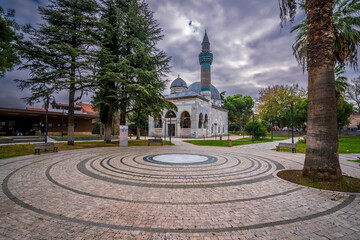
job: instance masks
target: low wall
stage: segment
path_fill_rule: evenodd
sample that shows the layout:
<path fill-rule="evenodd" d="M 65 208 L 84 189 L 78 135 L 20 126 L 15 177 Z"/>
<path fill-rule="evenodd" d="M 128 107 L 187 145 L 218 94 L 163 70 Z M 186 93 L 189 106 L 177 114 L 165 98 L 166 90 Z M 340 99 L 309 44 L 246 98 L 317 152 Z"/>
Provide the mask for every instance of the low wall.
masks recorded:
<path fill-rule="evenodd" d="M 77 141 L 83 141 L 100 140 L 104 140 L 104 136 L 86 136 L 82 137 L 74 137 L 74 140 Z M 66 141 L 68 140 L 67 137 L 56 137 L 52 136 L 51 138 L 57 141 Z M 119 136 L 112 136 L 111 138 L 116 140 L 117 138 L 118 140 Z"/>

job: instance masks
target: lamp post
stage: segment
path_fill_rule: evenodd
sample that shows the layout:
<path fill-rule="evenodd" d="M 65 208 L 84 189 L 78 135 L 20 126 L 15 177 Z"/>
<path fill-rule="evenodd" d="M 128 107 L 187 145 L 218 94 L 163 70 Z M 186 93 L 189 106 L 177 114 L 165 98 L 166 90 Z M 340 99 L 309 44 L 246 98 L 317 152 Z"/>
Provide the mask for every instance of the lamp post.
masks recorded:
<path fill-rule="evenodd" d="M 217 127 L 217 123 L 214 123 L 215 129 L 215 141 L 216 139 L 216 135 Z"/>
<path fill-rule="evenodd" d="M 253 110 L 253 115 L 252 128 L 252 143 L 254 143 L 254 112 Z"/>
<path fill-rule="evenodd" d="M 48 115 L 49 95 L 47 95 L 46 100 L 46 114 L 45 129 L 45 143 L 47 143 L 48 128 Z"/>
<path fill-rule="evenodd" d="M 294 123 L 293 108 L 293 102 L 291 102 L 291 111 L 292 125 L 292 144 L 294 144 Z M 289 108 L 287 107 L 284 108 L 287 110 L 289 110 Z M 292 149 L 292 153 L 294 150 L 295 149 Z"/>
<path fill-rule="evenodd" d="M 47 143 L 48 131 L 48 110 L 49 106 L 50 98 L 54 99 L 54 103 L 55 103 L 55 99 L 54 96 L 48 94 L 46 97 L 46 114 L 45 129 L 45 137 L 44 142 Z"/>
<path fill-rule="evenodd" d="M 62 117 L 61 130 L 61 135 L 63 138 L 63 126 L 64 122 L 63 124 L 64 120 L 64 109 L 62 106 L 62 111 L 63 109 L 62 113 Z"/>
<path fill-rule="evenodd" d="M 228 142 L 230 140 L 229 137 L 229 118 L 228 120 L 228 130 L 227 128 L 228 132 L 227 130 L 228 134 Z"/>
<path fill-rule="evenodd" d="M 166 118 L 164 119 L 165 125 L 163 125 L 164 127 L 164 132 L 165 130 L 164 135 L 164 139 L 166 142 L 166 125 L 167 127 L 166 122 Z"/>
<path fill-rule="evenodd" d="M 176 117 L 175 113 L 172 111 L 170 111 L 167 115 L 168 118 L 170 118 L 170 122 L 169 126 L 168 130 L 169 128 L 169 134 L 170 132 L 169 137 L 169 142 L 171 143 L 169 143 L 171 146 L 172 129 L 171 122 L 172 117 Z"/>
<path fill-rule="evenodd" d="M 294 144 L 294 122 L 293 107 L 293 102 L 291 102 L 291 108 L 292 122 L 292 144 Z"/>

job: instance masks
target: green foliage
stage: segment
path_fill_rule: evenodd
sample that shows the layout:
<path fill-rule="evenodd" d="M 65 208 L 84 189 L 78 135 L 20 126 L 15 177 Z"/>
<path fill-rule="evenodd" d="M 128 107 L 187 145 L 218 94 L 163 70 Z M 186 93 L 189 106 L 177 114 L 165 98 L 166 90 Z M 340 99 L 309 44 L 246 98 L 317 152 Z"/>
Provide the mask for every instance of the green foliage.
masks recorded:
<path fill-rule="evenodd" d="M 239 131 L 239 123 L 229 123 L 229 131 Z"/>
<path fill-rule="evenodd" d="M 255 139 L 258 139 L 262 137 L 266 137 L 267 130 L 266 129 L 264 125 L 260 122 L 256 120 L 254 122 L 252 121 L 247 122 L 244 129 L 248 135 L 253 135 Z"/>
<path fill-rule="evenodd" d="M 4 76 L 5 72 L 9 70 L 12 70 L 14 65 L 20 63 L 19 58 L 17 54 L 16 41 L 20 39 L 20 35 L 16 33 L 19 27 L 13 19 L 14 17 L 14 10 L 8 10 L 6 13 L 0 5 L 0 77 Z"/>
<path fill-rule="evenodd" d="M 272 86 L 269 86 L 266 88 L 259 91 L 259 115 L 262 120 L 274 123 L 275 121 L 278 126 L 283 127 L 291 125 L 291 102 L 293 102 L 294 108 L 294 120 L 296 115 L 296 106 L 302 102 L 306 95 L 306 91 L 298 87 L 298 85 L 289 86 L 287 85 L 276 85 Z M 299 125 L 304 122 L 298 122 Z"/>
<path fill-rule="evenodd" d="M 352 113 L 354 112 L 354 108 L 353 105 L 347 102 L 342 98 L 344 97 L 340 97 L 340 101 L 342 102 L 341 106 L 337 108 L 337 119 L 339 127 L 342 127 L 348 125 L 350 122 L 349 118 Z"/>
<path fill-rule="evenodd" d="M 103 0 L 101 10 L 100 35 L 100 47 L 97 53 L 98 61 L 96 76 L 97 80 L 96 87 L 97 88 L 94 100 L 95 106 L 107 105 L 109 110 L 109 119 L 119 108 L 121 113 L 121 124 L 125 124 L 125 114 L 132 112 L 136 112 L 136 116 L 147 115 L 160 112 L 165 108 L 173 108 L 174 106 L 165 100 L 161 94 L 165 88 L 167 80 L 161 80 L 169 71 L 169 59 L 165 53 L 156 48 L 156 43 L 162 39 L 161 29 L 153 18 L 153 14 L 149 9 L 146 3 L 133 0 L 126 1 L 116 0 Z"/>
<path fill-rule="evenodd" d="M 344 66 L 340 65 L 336 65 L 334 69 L 335 77 L 335 87 L 337 94 L 337 95 L 341 95 L 343 96 L 345 92 L 349 85 L 347 81 L 347 77 L 343 75 L 345 73 Z"/>
<path fill-rule="evenodd" d="M 337 106 L 337 119 L 339 126 L 340 128 L 349 124 L 349 117 L 354 111 L 353 105 L 344 100 L 344 98 L 340 96 L 339 100 L 339 104 Z M 294 106 L 295 111 L 294 112 L 294 120 L 297 124 L 299 123 L 303 123 L 307 121 L 307 113 L 308 101 L 309 100 L 305 99 L 299 104 Z"/>
<path fill-rule="evenodd" d="M 228 115 L 229 121 L 230 123 L 239 122 L 237 130 L 239 130 L 240 124 L 241 122 L 245 123 L 248 120 L 252 113 L 252 109 L 254 105 L 254 103 L 253 99 L 249 96 L 244 96 L 240 94 L 237 94 L 233 96 L 229 96 L 225 99 L 223 108 L 227 109 L 229 111 Z"/>
<path fill-rule="evenodd" d="M 130 114 L 129 115 L 128 119 L 131 124 L 129 124 L 129 129 L 134 133 L 136 133 L 137 127 L 137 119 L 140 118 L 140 129 L 144 130 L 147 129 L 148 129 L 148 116 L 143 114 L 138 115 L 138 114 L 134 112 Z"/>
<path fill-rule="evenodd" d="M 300 128 L 305 128 L 305 122 L 307 122 L 307 115 L 308 99 L 306 98 L 304 99 L 302 99 L 298 104 L 294 105 L 294 125 L 297 126 L 302 127 Z"/>
<path fill-rule="evenodd" d="M 334 3 L 333 13 L 334 45 L 334 55 L 337 62 L 342 65 L 347 61 L 352 67 L 357 68 L 357 51 L 360 40 L 360 33 L 359 29 L 360 23 L 360 18 L 359 14 L 360 6 L 360 0 L 335 0 Z M 307 28 L 306 19 L 303 22 L 295 26 L 291 30 L 291 32 L 297 32 L 296 40 L 293 46 L 293 52 L 298 62 L 302 65 L 304 70 L 306 69 L 307 46 Z M 305 4 L 300 4 L 300 7 L 305 10 Z"/>
<path fill-rule="evenodd" d="M 69 98 L 69 102 L 74 102 L 81 98 L 83 91 L 88 90 L 92 83 L 91 68 L 91 46 L 95 45 L 95 40 L 92 35 L 96 21 L 97 3 L 93 0 L 49 0 L 50 4 L 45 7 L 39 7 L 39 11 L 44 21 L 37 29 L 29 25 L 24 27 L 23 31 L 31 37 L 21 42 L 19 46 L 20 56 L 28 61 L 19 69 L 26 69 L 30 70 L 30 75 L 28 79 L 22 80 L 17 79 L 18 85 L 20 89 L 29 88 L 32 96 L 25 98 L 29 103 L 41 100 L 50 93 L 66 90 L 70 92 L 81 91 L 80 95 L 77 99 Z"/>
<path fill-rule="evenodd" d="M 262 120 L 261 119 L 261 123 L 265 128 L 267 132 L 270 132 L 272 128 L 272 127 L 270 123 L 270 122 Z"/>

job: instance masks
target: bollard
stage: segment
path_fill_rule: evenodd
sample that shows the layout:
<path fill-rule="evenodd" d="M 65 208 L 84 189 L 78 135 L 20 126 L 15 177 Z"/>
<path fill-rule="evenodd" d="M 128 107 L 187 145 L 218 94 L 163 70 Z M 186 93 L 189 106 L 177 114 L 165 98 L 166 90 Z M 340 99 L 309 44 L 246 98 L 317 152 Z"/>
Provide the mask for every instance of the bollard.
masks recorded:
<path fill-rule="evenodd" d="M 232 147 L 232 140 L 227 140 L 227 145 L 228 147 Z"/>

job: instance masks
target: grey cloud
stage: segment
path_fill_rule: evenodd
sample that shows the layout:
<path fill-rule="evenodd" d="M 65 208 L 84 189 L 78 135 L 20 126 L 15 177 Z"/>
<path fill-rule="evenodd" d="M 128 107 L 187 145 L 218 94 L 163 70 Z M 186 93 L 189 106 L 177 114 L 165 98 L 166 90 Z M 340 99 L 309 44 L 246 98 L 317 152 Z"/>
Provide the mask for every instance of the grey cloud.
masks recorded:
<path fill-rule="evenodd" d="M 214 57 L 212 68 L 212 83 L 221 91 L 226 91 L 228 96 L 239 93 L 257 98 L 258 90 L 268 85 L 297 83 L 303 87 L 307 87 L 307 75 L 302 73 L 302 69 L 297 63 L 293 55 L 291 46 L 296 34 L 290 34 L 290 28 L 294 25 L 287 23 L 281 30 L 280 25 L 278 0 L 265 1 L 261 0 L 178 0 L 147 0 L 150 7 L 163 30 L 164 37 L 158 47 L 172 57 L 171 63 L 172 71 L 167 78 L 171 80 L 176 78 L 178 74 L 189 84 L 200 80 L 200 66 L 198 60 L 198 55 L 201 49 L 201 43 L 205 29 L 207 29 Z M 36 9 L 38 4 L 34 1 L 13 0 L 5 2 L 2 6 L 15 8 L 20 23 L 39 23 L 41 19 Z M 13 96 L 17 95 L 25 96 L 27 92 L 19 94 L 14 84 L 9 84 L 11 78 L 0 79 L 0 84 L 5 87 L 0 88 L 0 96 Z M 63 92 L 57 96 L 57 101 L 67 102 L 67 92 Z M 301 22 L 305 14 L 301 13 L 295 18 L 295 23 Z M 356 73 L 348 68 L 347 75 L 356 78 Z M 24 78 L 27 76 L 25 72 L 17 72 Z M 88 96 L 82 101 L 90 101 L 92 96 Z M 40 4 L 44 4 L 48 1 L 44 0 Z M 193 27 L 188 25 L 191 20 Z M 169 92 L 168 88 L 165 93 Z"/>

